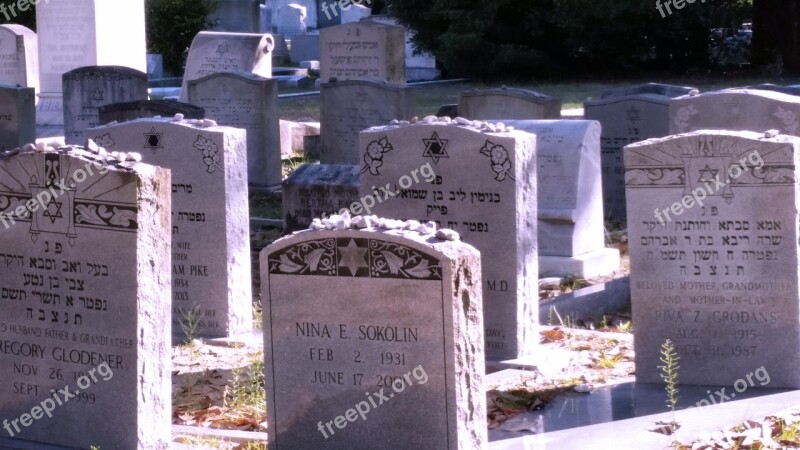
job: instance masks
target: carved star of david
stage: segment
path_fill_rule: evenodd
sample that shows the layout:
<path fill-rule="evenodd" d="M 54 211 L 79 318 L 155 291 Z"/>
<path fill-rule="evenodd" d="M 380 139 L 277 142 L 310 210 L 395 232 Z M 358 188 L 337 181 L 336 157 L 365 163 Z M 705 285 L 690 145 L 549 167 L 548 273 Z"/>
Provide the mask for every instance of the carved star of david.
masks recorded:
<path fill-rule="evenodd" d="M 154 127 L 152 127 L 149 133 L 143 133 L 146 139 L 144 147 L 145 148 L 152 150 L 153 153 L 155 153 L 157 149 L 163 148 L 162 141 L 163 133 L 157 133 Z"/>
<path fill-rule="evenodd" d="M 449 158 L 449 155 L 446 150 L 446 147 L 449 140 L 439 138 L 437 132 L 434 132 L 431 138 L 422 140 L 426 147 L 422 157 L 431 158 L 435 164 L 438 164 L 438 160 L 444 158 Z"/>
<path fill-rule="evenodd" d="M 627 120 L 634 124 L 639 121 L 641 120 L 640 115 L 640 110 L 634 107 L 631 108 L 627 110 L 626 111 L 626 116 Z"/>
<path fill-rule="evenodd" d="M 104 99 L 104 91 L 100 90 L 92 90 L 91 93 L 92 99 L 96 101 L 103 101 Z"/>
<path fill-rule="evenodd" d="M 365 259 L 367 248 L 360 248 L 352 238 L 346 247 L 337 247 L 341 255 L 339 265 L 343 268 L 347 268 L 352 276 L 356 275 L 358 269 L 369 267 Z"/>
<path fill-rule="evenodd" d="M 708 164 L 702 169 L 700 171 L 700 177 L 699 181 L 700 183 L 711 181 L 715 179 L 719 171 L 717 170 L 712 170 Z"/>
<path fill-rule="evenodd" d="M 227 43 L 223 43 L 218 45 L 217 53 L 219 53 L 221 57 L 222 56 L 226 53 L 230 51 L 230 47 Z"/>
<path fill-rule="evenodd" d="M 61 211 L 63 204 L 64 203 L 55 201 L 55 199 L 51 199 L 47 204 L 43 216 L 49 218 L 53 225 L 58 219 L 63 218 Z"/>

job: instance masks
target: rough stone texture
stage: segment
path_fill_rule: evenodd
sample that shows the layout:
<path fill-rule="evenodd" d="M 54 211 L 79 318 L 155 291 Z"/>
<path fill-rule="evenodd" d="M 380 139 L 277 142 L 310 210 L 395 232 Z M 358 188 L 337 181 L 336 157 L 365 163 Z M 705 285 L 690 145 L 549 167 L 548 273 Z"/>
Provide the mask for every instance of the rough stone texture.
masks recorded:
<path fill-rule="evenodd" d="M 475 123 L 484 129 L 456 123 L 469 122 L 461 118 L 456 122 L 440 121 L 433 117 L 427 117 L 413 125 L 394 125 L 366 130 L 360 134 L 361 197 L 370 196 L 361 203 L 378 214 L 404 219 L 431 220 L 460 233 L 464 241 L 481 250 L 483 265 L 487 357 L 493 360 L 513 358 L 534 352 L 537 341 L 537 238 L 536 143 L 533 135 L 519 131 L 497 133 L 494 125 Z"/>
<path fill-rule="evenodd" d="M 102 125 L 114 122 L 124 122 L 141 118 L 164 117 L 173 117 L 177 114 L 181 114 L 187 119 L 201 119 L 205 118 L 205 110 L 195 105 L 173 101 L 157 100 L 142 100 L 138 101 L 117 103 L 101 106 L 99 109 L 99 120 Z"/>
<path fill-rule="evenodd" d="M 354 449 L 379 448 L 481 449 L 487 446 L 486 402 L 483 387 L 484 370 L 483 307 L 481 289 L 481 259 L 475 248 L 460 241 L 438 239 L 433 228 L 391 220 L 383 221 L 394 230 L 381 229 L 379 221 L 361 218 L 359 226 L 378 225 L 361 230 L 348 230 L 353 224 L 346 218 L 335 218 L 342 225 L 333 230 L 300 232 L 276 242 L 261 252 L 262 298 L 264 303 L 265 357 L 266 376 L 271 449 Z M 357 415 L 342 430 L 333 426 L 326 439 L 317 424 L 332 421 L 358 406 L 371 409 L 362 418 Z M 377 394 L 386 394 L 385 404 L 369 405 Z M 315 383 L 321 374 L 328 384 Z"/>
<path fill-rule="evenodd" d="M 35 141 L 36 137 L 35 110 L 35 93 L 33 88 L 0 85 L 0 151 L 21 147 L 26 144 Z"/>
<path fill-rule="evenodd" d="M 655 137 L 663 137 L 669 135 L 669 103 L 672 96 L 685 95 L 694 88 L 650 83 L 605 91 L 600 100 L 591 100 L 584 103 L 584 112 L 586 119 L 600 121 L 602 128 L 601 144 L 604 217 L 621 223 L 626 223 L 625 190 L 622 148 L 628 144 Z"/>
<path fill-rule="evenodd" d="M 245 72 L 235 73 L 217 73 L 189 82 L 189 102 L 205 109 L 207 116 L 222 125 L 245 129 L 247 133 L 248 184 L 256 186 L 277 186 L 281 181 L 281 149 L 278 104 L 278 82 Z"/>
<path fill-rule="evenodd" d="M 170 173 L 166 169 L 108 158 L 74 147 L 61 147 L 56 150 L 11 152 L 0 156 L 0 201 L 3 224 L 0 228 L 0 258 L 3 262 L 0 295 L 0 376 L 5 380 L 0 393 L 0 417 L 10 421 L 28 413 L 50 398 L 52 418 L 45 416 L 20 429 L 14 437 L 23 441 L 77 448 L 167 449 L 171 440 L 171 378 L 168 316 L 170 277 Z M 79 394 L 62 405 L 64 387 Z M 33 346 L 39 350 L 27 357 L 16 353 Z M 31 201 L 33 213 L 17 214 Z"/>
<path fill-rule="evenodd" d="M 210 32 L 204 31 L 197 34 L 193 40 L 189 51 L 181 91 L 180 101 L 188 103 L 188 82 L 217 72 L 248 72 L 266 78 L 272 78 L 272 52 L 275 47 L 276 40 L 271 34 L 216 32 Z"/>
<path fill-rule="evenodd" d="M 731 386 L 762 365 L 771 377 L 770 388 L 797 388 L 800 384 L 797 347 L 800 336 L 798 324 L 798 210 L 797 167 L 800 139 L 789 136 L 766 138 L 764 133 L 721 131 L 702 131 L 632 144 L 625 148 L 625 159 L 633 316 L 636 349 L 636 375 L 639 382 L 660 383 L 659 360 L 660 345 L 667 339 L 673 340 L 680 358 L 680 383 L 689 384 Z"/>
<path fill-rule="evenodd" d="M 400 84 L 406 83 L 405 63 L 405 27 L 367 21 L 332 26 L 320 30 L 320 63 L 321 71 L 320 78 L 324 84 L 335 79 L 339 81 L 350 80 L 367 80 Z"/>
<path fill-rule="evenodd" d="M 40 73 L 40 100 L 37 104 L 37 125 L 63 125 L 62 74 L 79 67 L 112 65 L 128 67 L 146 73 L 145 0 L 49 0 L 39 4 L 36 9 Z"/>
<path fill-rule="evenodd" d="M 322 101 L 321 120 L 321 129 L 322 149 L 321 162 L 327 164 L 359 164 L 358 133 L 367 128 L 380 125 L 387 125 L 393 120 L 408 120 L 413 115 L 415 102 L 413 89 L 405 86 L 367 81 L 350 80 L 323 84 L 321 90 Z"/>
<path fill-rule="evenodd" d="M 140 119 L 120 124 L 97 127 L 88 132 L 90 139 L 109 150 L 140 151 L 145 162 L 172 169 L 173 229 L 173 335 L 183 337 L 180 321 L 197 309 L 200 313 L 200 323 L 197 335 L 203 337 L 221 337 L 249 332 L 252 327 L 252 302 L 248 199 L 245 131 L 226 127 L 198 125 L 209 121 L 162 119 Z"/>
<path fill-rule="evenodd" d="M 350 208 L 351 204 L 359 200 L 359 184 L 360 166 L 351 165 L 306 164 L 300 167 L 282 183 L 284 232 L 293 232 L 309 227 L 313 219 L 340 212 L 341 210 Z"/>
<path fill-rule="evenodd" d="M 459 115 L 469 119 L 489 120 L 494 119 L 528 119 L 532 120 L 541 119 L 559 119 L 561 112 L 561 100 L 534 91 L 516 88 L 502 88 L 466 91 L 460 94 L 458 107 Z"/>
<path fill-rule="evenodd" d="M 619 269 L 619 250 L 605 248 L 602 193 L 600 141 L 601 128 L 599 122 L 582 120 L 520 120 L 503 122 L 508 126 L 537 135 L 537 156 L 539 276 L 572 275 L 588 278 L 605 275 Z"/>
<path fill-rule="evenodd" d="M 762 90 L 731 89 L 720 91 L 710 92 L 692 96 L 682 96 L 670 101 L 670 134 L 675 134 L 704 129 L 721 130 L 743 130 L 759 132 L 775 129 L 785 134 L 800 135 L 800 98 L 787 94 Z"/>
<path fill-rule="evenodd" d="M 122 66 L 92 66 L 78 68 L 63 74 L 64 122 L 65 140 L 67 144 L 86 145 L 86 130 L 100 125 L 99 112 L 99 107 L 109 104 L 148 99 L 147 77 L 146 73 Z"/>
<path fill-rule="evenodd" d="M 21 25 L 11 24 L 2 24 L 0 28 L 0 61 L 0 84 L 9 84 L 33 88 L 38 91 L 39 84 L 38 40 L 35 32 Z"/>

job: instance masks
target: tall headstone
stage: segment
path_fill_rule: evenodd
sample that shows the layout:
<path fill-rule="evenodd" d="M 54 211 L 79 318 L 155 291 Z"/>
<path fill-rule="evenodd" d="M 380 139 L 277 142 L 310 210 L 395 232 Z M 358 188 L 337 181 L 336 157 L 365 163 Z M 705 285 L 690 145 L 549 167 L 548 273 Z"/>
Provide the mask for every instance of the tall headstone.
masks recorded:
<path fill-rule="evenodd" d="M 359 164 L 358 134 L 361 130 L 374 126 L 387 125 L 393 120 L 409 120 L 414 114 L 414 90 L 409 87 L 369 81 L 350 80 L 323 84 L 321 90 L 322 101 L 321 118 L 321 132 L 322 148 L 321 163 L 326 164 Z"/>
<path fill-rule="evenodd" d="M 348 80 L 367 80 L 400 84 L 406 83 L 405 63 L 405 27 L 367 21 L 327 27 L 320 31 L 320 78 L 324 84 L 334 79 L 339 81 Z"/>
<path fill-rule="evenodd" d="M 718 130 L 745 130 L 759 132 L 774 129 L 786 134 L 800 136 L 800 97 L 783 93 L 763 90 L 730 89 L 694 95 L 682 96 L 670 101 L 670 133 L 675 134 L 707 129 Z"/>
<path fill-rule="evenodd" d="M 181 89 L 180 101 L 188 103 L 188 82 L 217 72 L 248 72 L 266 78 L 271 78 L 272 72 L 272 52 L 275 47 L 275 38 L 269 34 L 217 32 L 208 32 L 204 31 L 197 34 L 193 40 L 189 51 Z"/>
<path fill-rule="evenodd" d="M 173 117 L 177 114 L 181 114 L 187 119 L 201 119 L 205 118 L 205 109 L 194 105 L 175 101 L 157 100 L 141 100 L 139 101 L 117 103 L 101 106 L 99 109 L 99 123 L 103 125 L 113 122 L 123 122 L 139 118 L 162 117 Z"/>
<path fill-rule="evenodd" d="M 266 3 L 271 5 L 273 16 L 271 22 L 279 27 L 280 20 L 279 18 L 286 9 L 292 8 L 292 5 L 298 6 L 305 9 L 306 21 L 306 25 L 308 29 L 315 30 L 318 28 L 318 0 L 272 0 Z M 305 33 L 307 29 L 303 29 L 302 32 Z"/>
<path fill-rule="evenodd" d="M 771 378 L 769 388 L 800 388 L 800 353 L 795 351 L 800 340 L 798 284 L 798 157 L 800 138 L 766 133 L 707 130 L 632 144 L 625 148 L 625 161 L 630 252 L 632 306 L 636 346 L 636 376 L 638 382 L 661 383 L 659 364 L 660 345 L 667 339 L 672 340 L 680 358 L 680 383 L 734 387 L 738 393 L 743 376 L 763 366 Z"/>
<path fill-rule="evenodd" d="M 92 66 L 78 68 L 63 74 L 64 122 L 64 136 L 67 144 L 86 145 L 86 130 L 100 125 L 99 112 L 100 107 L 109 104 L 148 99 L 147 77 L 145 73 L 127 67 L 117 66 Z"/>
<path fill-rule="evenodd" d="M 487 120 L 526 119 L 530 120 L 553 119 L 560 119 L 561 113 L 561 100 L 550 96 L 526 89 L 501 87 L 496 89 L 474 90 L 461 93 L 458 106 L 459 114 L 463 117 L 471 119 Z"/>
<path fill-rule="evenodd" d="M 63 125 L 62 74 L 79 67 L 112 65 L 129 67 L 146 73 L 145 10 L 145 0 L 49 0 L 39 2 L 36 9 L 39 50 L 40 78 L 39 101 L 37 105 L 37 125 Z"/>
<path fill-rule="evenodd" d="M 0 151 L 15 149 L 29 143 L 33 143 L 36 139 L 35 108 L 35 92 L 33 88 L 4 85 L 0 84 Z"/>
<path fill-rule="evenodd" d="M 292 173 L 282 184 L 282 204 L 284 223 L 284 233 L 292 232 L 308 228 L 314 218 L 322 218 L 339 212 L 343 209 L 349 209 L 351 205 L 359 200 L 359 190 L 360 166 L 353 165 L 305 164 Z"/>
<path fill-rule="evenodd" d="M 277 101 L 278 95 L 278 84 L 276 80 L 267 79 L 245 72 L 236 73 L 217 73 L 189 82 L 189 102 L 205 109 L 206 115 L 221 125 L 245 129 L 247 133 L 247 154 L 248 184 L 258 186 L 276 186 L 280 184 L 282 176 L 279 117 Z"/>
<path fill-rule="evenodd" d="M 363 205 L 380 215 L 424 221 L 435 221 L 445 228 L 451 228 L 460 233 L 463 240 L 481 251 L 483 266 L 484 318 L 487 359 L 498 360 L 527 356 L 534 351 L 538 340 L 536 331 L 538 302 L 536 141 L 534 136 L 521 131 L 497 132 L 442 122 L 409 124 L 367 129 L 360 134 L 361 197 Z M 436 173 L 434 177 L 425 177 L 430 172 Z"/>
<path fill-rule="evenodd" d="M 605 231 L 603 214 L 600 137 L 602 128 L 597 121 L 577 120 L 551 120 L 517 121 L 502 121 L 507 126 L 537 135 L 537 151 L 538 231 L 539 277 L 573 275 L 588 278 L 606 275 L 620 268 L 620 255 L 617 249 L 605 248 Z"/>
<path fill-rule="evenodd" d="M 649 83 L 608 90 L 604 92 L 599 100 L 592 100 L 584 102 L 584 115 L 586 119 L 599 121 L 602 127 L 601 148 L 604 218 L 622 223 L 626 222 L 624 173 L 622 149 L 625 145 L 654 137 L 663 137 L 669 135 L 669 103 L 671 98 L 689 94 L 695 88 Z"/>
<path fill-rule="evenodd" d="M 410 82 L 419 81 L 427 81 L 436 79 L 440 77 L 441 72 L 436 69 L 436 59 L 431 53 L 423 52 L 416 52 L 414 46 L 413 42 L 416 32 L 410 29 L 406 29 L 405 46 L 406 81 Z M 394 25 L 398 25 L 397 19 L 389 15 L 372 15 L 366 20 L 379 22 Z"/>
<path fill-rule="evenodd" d="M 38 39 L 35 32 L 21 25 L 11 24 L 2 24 L 0 28 L 0 84 L 10 84 L 33 88 L 38 91 L 39 85 Z"/>
<path fill-rule="evenodd" d="M 248 33 L 256 33 L 260 31 L 259 0 L 219 0 L 217 9 L 209 16 L 209 20 L 215 24 L 213 28 L 217 31 Z"/>
<path fill-rule="evenodd" d="M 3 267 L 0 279 L 0 376 L 4 381 L 0 394 L 0 415 L 9 425 L 0 436 L 15 439 L 9 448 L 41 448 L 47 444 L 73 448 L 168 449 L 171 441 L 171 382 L 169 334 L 170 240 L 170 173 L 166 169 L 103 157 L 72 146 L 41 152 L 27 151 L 0 158 L 0 253 Z"/>
<path fill-rule="evenodd" d="M 429 228 L 423 234 L 414 230 L 419 224 L 392 223 L 393 231 L 375 227 L 362 230 L 349 229 L 349 219 L 344 229 L 301 232 L 275 242 L 261 252 L 262 293 L 264 320 L 266 382 L 270 449 L 413 448 L 438 449 L 480 449 L 488 446 L 484 378 L 483 308 L 480 278 L 481 258 L 475 248 L 462 242 L 439 240 Z"/>
<path fill-rule="evenodd" d="M 120 124 L 103 126 L 89 130 L 88 137 L 109 151 L 137 150 L 141 152 L 145 162 L 172 169 L 172 214 L 173 334 L 182 336 L 181 322 L 187 324 L 194 319 L 200 319 L 196 335 L 202 337 L 221 337 L 249 332 L 252 325 L 252 310 L 251 273 L 245 131 L 226 127 L 207 127 L 173 119 L 141 119 Z"/>
<path fill-rule="evenodd" d="M 278 34 L 287 35 L 296 35 L 305 34 L 307 27 L 306 23 L 307 17 L 306 8 L 297 4 L 289 4 L 280 10 L 278 15 L 277 30 Z"/>

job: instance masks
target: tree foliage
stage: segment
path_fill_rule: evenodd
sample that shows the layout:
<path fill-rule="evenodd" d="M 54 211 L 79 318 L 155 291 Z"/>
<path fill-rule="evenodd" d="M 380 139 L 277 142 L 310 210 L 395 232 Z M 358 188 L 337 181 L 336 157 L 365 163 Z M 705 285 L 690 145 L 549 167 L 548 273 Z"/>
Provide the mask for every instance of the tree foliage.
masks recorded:
<path fill-rule="evenodd" d="M 750 16 L 752 0 L 710 0 L 685 3 L 681 10 L 672 9 L 672 14 L 662 17 L 652 1 L 603 0 L 390 0 L 389 13 L 398 18 L 401 23 L 418 31 L 414 42 L 419 48 L 433 52 L 445 70 L 452 75 L 480 77 L 554 77 L 566 74 L 590 74 L 595 75 L 627 73 L 633 70 L 652 70 L 704 68 L 708 65 L 710 30 L 714 28 L 736 28 Z"/>
<path fill-rule="evenodd" d="M 176 74 L 181 74 L 185 63 L 185 55 L 195 35 L 201 31 L 212 28 L 214 24 L 209 21 L 208 16 L 219 7 L 219 0 L 146 0 L 146 15 L 148 52 L 163 54 L 165 71 Z"/>

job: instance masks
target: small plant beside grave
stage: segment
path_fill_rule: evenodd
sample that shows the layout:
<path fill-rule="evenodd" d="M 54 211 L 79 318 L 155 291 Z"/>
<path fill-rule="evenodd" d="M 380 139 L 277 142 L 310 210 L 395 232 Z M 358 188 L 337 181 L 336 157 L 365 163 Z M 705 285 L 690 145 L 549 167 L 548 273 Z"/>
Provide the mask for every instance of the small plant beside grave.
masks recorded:
<path fill-rule="evenodd" d="M 679 423 L 675 420 L 675 413 L 678 397 L 678 383 L 679 357 L 671 340 L 669 338 L 662 344 L 660 361 L 664 364 L 658 367 L 661 372 L 661 376 L 666 384 L 665 389 L 667 393 L 667 398 L 666 402 L 672 412 L 672 420 L 669 422 L 660 421 L 655 424 L 659 426 L 653 430 L 668 435 L 673 433 L 680 427 Z"/>

